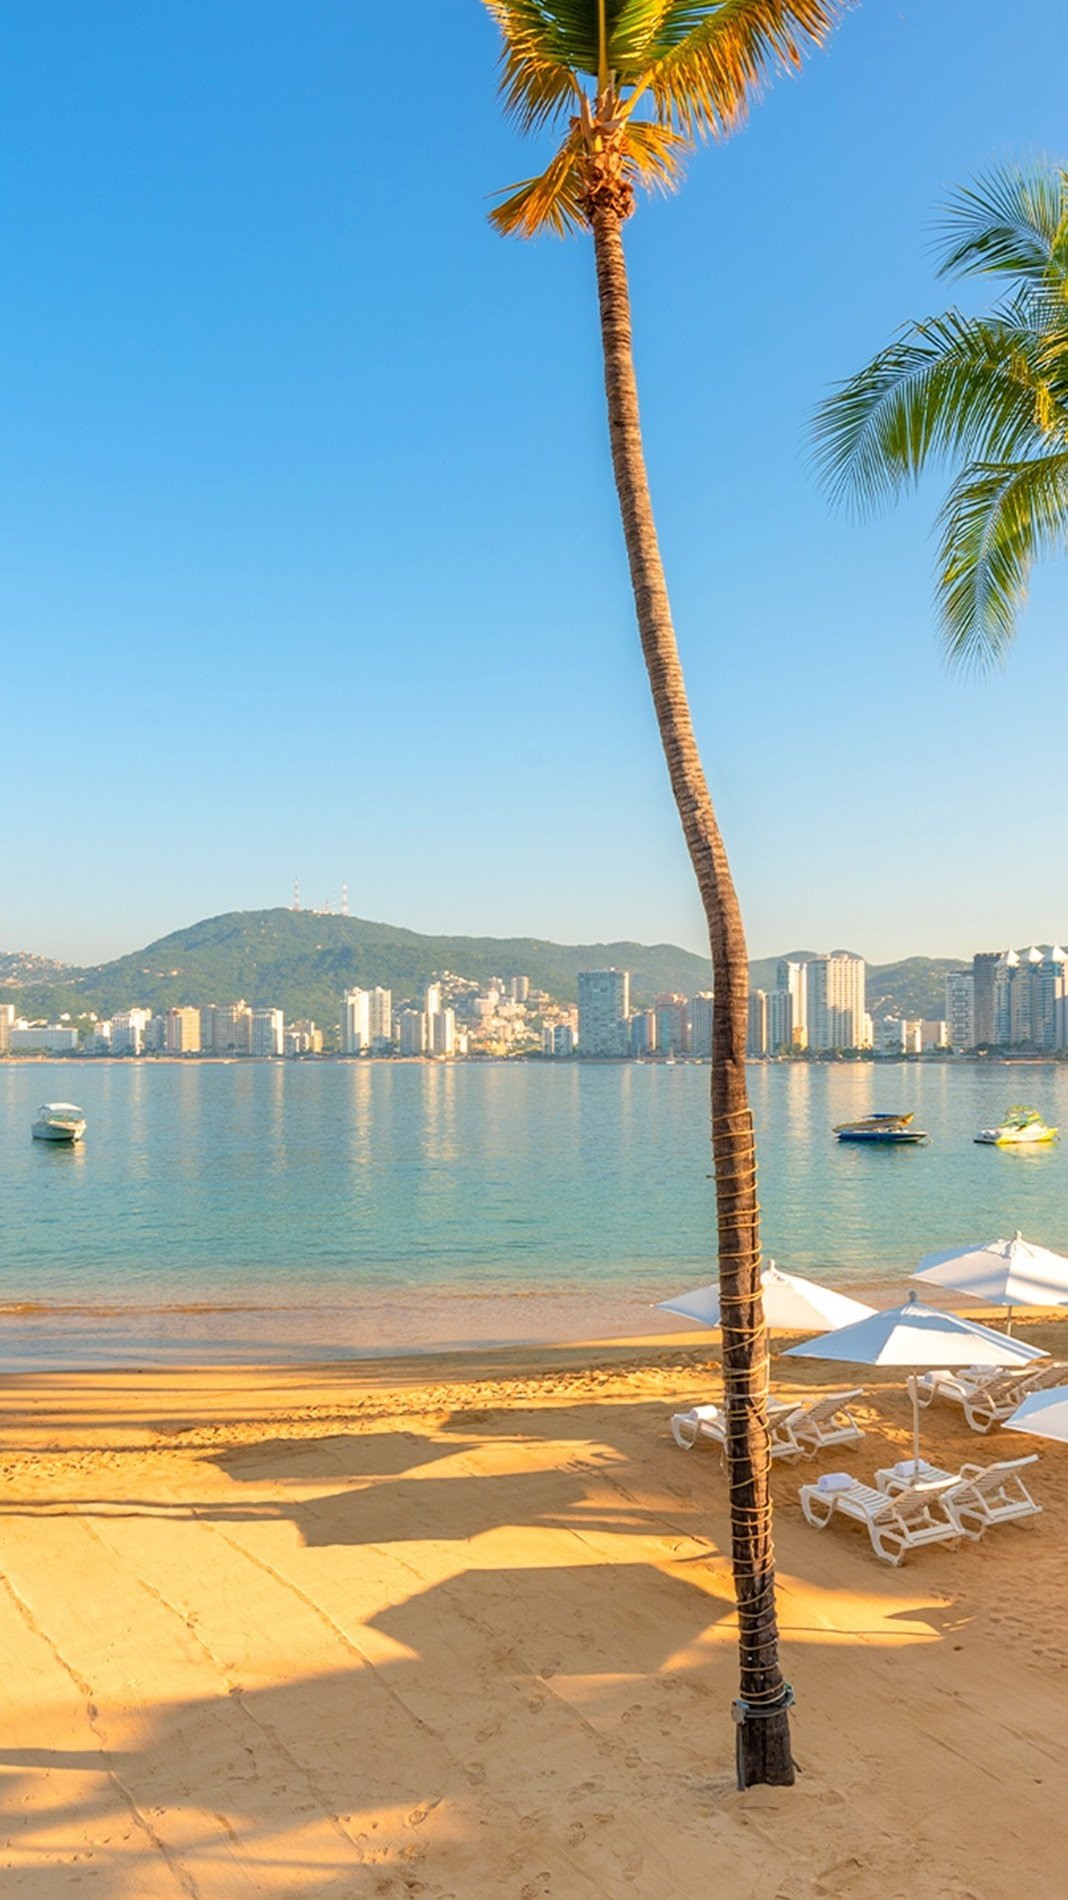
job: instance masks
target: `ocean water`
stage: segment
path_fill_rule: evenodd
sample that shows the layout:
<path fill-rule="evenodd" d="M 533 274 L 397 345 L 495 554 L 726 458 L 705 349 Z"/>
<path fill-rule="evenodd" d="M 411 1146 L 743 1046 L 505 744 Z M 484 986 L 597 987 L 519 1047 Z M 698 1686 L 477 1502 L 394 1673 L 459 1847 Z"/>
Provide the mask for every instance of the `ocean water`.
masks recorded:
<path fill-rule="evenodd" d="M 607 1335 L 659 1324 L 650 1303 L 712 1277 L 715 1210 L 708 1142 L 708 1068 L 703 1065 L 112 1063 L 0 1064 L 0 1361 L 7 1365 L 286 1358 Z M 748 1071 L 757 1127 L 764 1250 L 782 1266 L 844 1286 L 904 1281 L 922 1252 L 1014 1231 L 1068 1252 L 1068 1065 L 767 1065 Z M 1020 1099 L 1066 1127 L 1066 1145 L 1024 1154 L 977 1147 L 971 1137 Z M 875 1150 L 838 1144 L 831 1125 L 875 1109 L 914 1110 L 931 1146 Z M 30 1140 L 34 1109 L 45 1099 L 76 1099 L 87 1114 L 87 1138 L 75 1149 Z"/>

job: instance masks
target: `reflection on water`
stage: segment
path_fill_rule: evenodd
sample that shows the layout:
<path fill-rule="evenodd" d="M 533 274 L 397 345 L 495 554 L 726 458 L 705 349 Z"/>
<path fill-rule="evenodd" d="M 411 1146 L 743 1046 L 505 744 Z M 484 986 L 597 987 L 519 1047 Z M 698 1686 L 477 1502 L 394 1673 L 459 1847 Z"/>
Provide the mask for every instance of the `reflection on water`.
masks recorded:
<path fill-rule="evenodd" d="M 647 1301 L 710 1276 L 715 1233 L 706 1066 L 535 1064 L 143 1064 L 0 1064 L 0 1305 L 140 1308 L 238 1307 L 289 1313 L 328 1340 L 340 1314 L 380 1312 L 382 1329 L 403 1332 L 405 1316 L 478 1295 L 515 1311 L 518 1299 Z M 784 1266 L 844 1283 L 903 1277 L 923 1252 L 1021 1230 L 1045 1244 L 1068 1250 L 1067 1151 L 979 1148 L 971 1138 L 1024 1092 L 1049 1120 L 1068 1124 L 1068 1066 L 1036 1065 L 1025 1078 L 998 1065 L 758 1065 L 748 1071 L 757 1129 L 764 1249 Z M 930 1147 L 873 1149 L 837 1143 L 832 1125 L 878 1110 L 912 1110 L 931 1136 Z M 29 1125 L 39 1100 L 75 1093 L 88 1118 L 86 1140 L 73 1149 L 30 1141 Z"/>

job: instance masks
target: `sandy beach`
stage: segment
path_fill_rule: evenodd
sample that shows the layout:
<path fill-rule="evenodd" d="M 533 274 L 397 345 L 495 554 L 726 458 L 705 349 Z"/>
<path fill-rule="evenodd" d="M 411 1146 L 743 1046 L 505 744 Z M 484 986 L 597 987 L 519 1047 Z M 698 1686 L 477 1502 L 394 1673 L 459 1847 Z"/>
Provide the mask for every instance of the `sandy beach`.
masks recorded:
<path fill-rule="evenodd" d="M 862 1447 L 774 1471 L 784 1665 L 797 1694 L 795 1789 L 735 1791 L 730 1706 L 736 1681 L 724 1476 L 715 1450 L 678 1451 L 667 1428 L 672 1410 L 720 1393 L 713 1343 L 674 1339 L 296 1368 L 17 1374 L 3 1381 L 0 1640 L 7 1665 L 0 1746 L 5 1896 L 230 1900 L 230 1896 L 549 1900 L 720 1894 L 734 1899 L 1003 1900 L 1056 1891 L 1068 1854 L 1064 1561 L 1068 1534 L 1068 1449 L 1001 1433 L 978 1439 L 945 1403 L 924 1414 L 925 1451 L 943 1463 L 1040 1451 L 1032 1486 L 1045 1511 L 1032 1527 L 1003 1526 L 978 1543 L 920 1551 L 899 1571 L 878 1564 L 858 1526 L 811 1530 L 798 1510 L 798 1484 L 822 1469 L 872 1470 L 908 1452 L 909 1413 L 900 1377 L 863 1374 Z M 777 1390 L 842 1386 L 831 1368 L 776 1361 Z M 1068 1358 L 1068 1323 L 1027 1326 L 1027 1336 Z"/>

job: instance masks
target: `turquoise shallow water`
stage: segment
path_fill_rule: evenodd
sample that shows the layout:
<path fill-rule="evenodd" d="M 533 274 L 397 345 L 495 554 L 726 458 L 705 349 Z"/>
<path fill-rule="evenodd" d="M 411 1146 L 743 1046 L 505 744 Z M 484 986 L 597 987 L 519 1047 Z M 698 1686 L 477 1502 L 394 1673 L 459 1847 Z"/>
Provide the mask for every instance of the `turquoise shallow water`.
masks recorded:
<path fill-rule="evenodd" d="M 140 1064 L 6 1064 L 0 1067 L 0 1359 L 8 1363 L 166 1358 L 288 1357 L 627 1331 L 649 1323 L 649 1302 L 711 1277 L 714 1213 L 707 1134 L 708 1069 L 702 1065 Z M 1068 1145 L 1027 1155 L 980 1148 L 970 1137 L 1023 1099 L 1068 1129 L 1068 1066 L 756 1065 L 748 1071 L 757 1126 L 765 1251 L 783 1266 L 845 1285 L 902 1280 L 924 1251 L 1014 1230 L 1068 1252 Z M 874 1151 L 838 1145 L 830 1126 L 876 1108 L 911 1109 L 933 1138 L 929 1148 Z M 40 1100 L 75 1098 L 88 1116 L 86 1142 L 74 1151 L 31 1141 L 28 1126 Z"/>

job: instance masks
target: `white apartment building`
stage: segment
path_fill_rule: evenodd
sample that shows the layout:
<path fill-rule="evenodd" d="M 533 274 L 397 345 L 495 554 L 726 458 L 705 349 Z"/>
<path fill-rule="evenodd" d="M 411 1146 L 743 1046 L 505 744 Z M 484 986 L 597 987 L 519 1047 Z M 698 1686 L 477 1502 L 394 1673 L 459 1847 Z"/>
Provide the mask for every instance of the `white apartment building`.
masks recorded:
<path fill-rule="evenodd" d="M 813 1052 L 865 1047 L 865 960 L 842 952 L 810 960 L 806 967 L 806 994 L 808 1045 Z"/>
<path fill-rule="evenodd" d="M 438 1009 L 427 1018 L 428 1052 L 436 1056 L 453 1056 L 456 1052 L 456 1022 L 455 1013 L 452 1008 Z"/>
<path fill-rule="evenodd" d="M 370 1019 L 370 992 L 359 987 L 345 992 L 342 1004 L 341 1031 L 341 1050 L 345 1055 L 358 1055 L 369 1049 L 371 1040 Z"/>
<path fill-rule="evenodd" d="M 285 1049 L 285 1036 L 284 1013 L 280 1008 L 254 1008 L 251 1013 L 250 1036 L 250 1053 L 254 1056 L 282 1056 Z"/>
<path fill-rule="evenodd" d="M 368 1024 L 372 1050 L 390 1044 L 393 1038 L 392 992 L 388 989 L 377 986 L 369 991 Z"/>
<path fill-rule="evenodd" d="M 139 1056 L 144 1052 L 146 1031 L 151 1018 L 151 1012 L 144 1008 L 136 1008 L 116 1013 L 111 1017 L 111 1052 L 115 1055 L 128 1056 Z"/>
<path fill-rule="evenodd" d="M 797 1048 L 802 1051 L 808 1047 L 808 1003 L 807 964 L 782 958 L 777 965 L 777 990 L 786 992 L 790 999 L 790 1030 L 788 1039 L 784 1039 L 784 1046 Z"/>
<path fill-rule="evenodd" d="M 961 970 L 948 972 L 945 978 L 945 1005 L 949 1045 L 956 1050 L 972 1049 L 976 1044 L 974 999 L 975 995 L 975 982 L 972 970 Z"/>
<path fill-rule="evenodd" d="M 604 970 L 581 972 L 578 976 L 578 1000 L 579 1022 L 578 1051 L 584 1057 L 617 1057 L 627 1055 L 629 1047 L 629 972 L 611 968 Z"/>
<path fill-rule="evenodd" d="M 780 987 L 767 994 L 767 1045 L 769 1054 L 778 1054 L 788 1052 L 803 1045 L 797 1042 L 795 1035 L 795 1007 L 794 996 L 789 988 Z"/>

